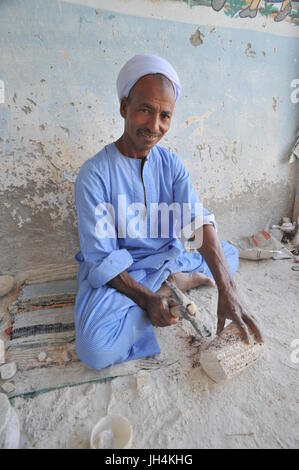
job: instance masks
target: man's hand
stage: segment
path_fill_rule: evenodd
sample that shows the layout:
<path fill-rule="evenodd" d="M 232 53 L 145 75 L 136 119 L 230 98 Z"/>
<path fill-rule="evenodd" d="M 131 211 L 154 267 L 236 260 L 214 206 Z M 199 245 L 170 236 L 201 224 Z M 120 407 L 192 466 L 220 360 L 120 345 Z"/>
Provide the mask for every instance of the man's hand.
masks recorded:
<path fill-rule="evenodd" d="M 242 306 L 238 296 L 236 288 L 231 288 L 227 291 L 223 291 L 219 290 L 218 305 L 218 319 L 217 334 L 221 333 L 224 327 L 226 319 L 232 320 L 238 327 L 242 335 L 243 340 L 248 344 L 250 344 L 250 331 L 255 335 L 256 339 L 259 343 L 263 342 L 262 334 L 256 321 L 246 310 L 244 306 Z"/>
<path fill-rule="evenodd" d="M 148 297 L 145 307 L 145 309 L 149 317 L 151 322 L 154 326 L 163 327 L 169 326 L 178 323 L 178 318 L 171 314 L 170 308 L 175 306 L 176 304 L 174 300 L 168 297 L 164 297 L 156 294 L 152 294 L 154 295 Z"/>
<path fill-rule="evenodd" d="M 112 288 L 116 289 L 129 297 L 144 310 L 146 311 L 149 316 L 151 323 L 155 326 L 163 327 L 172 325 L 178 322 L 178 318 L 171 313 L 170 308 L 177 306 L 176 301 L 170 297 L 161 296 L 151 291 L 136 281 L 125 271 L 124 271 L 107 283 Z"/>
<path fill-rule="evenodd" d="M 212 225 L 205 225 L 203 228 L 203 244 L 199 250 L 207 263 L 212 273 L 217 285 L 219 294 L 218 301 L 218 321 L 217 334 L 220 334 L 224 327 L 226 318 L 235 322 L 241 331 L 244 340 L 248 345 L 250 340 L 248 327 L 255 335 L 258 342 L 263 342 L 262 336 L 260 330 L 254 317 L 247 312 L 245 307 L 241 304 L 235 283 L 229 271 L 221 245 L 216 232 Z"/>

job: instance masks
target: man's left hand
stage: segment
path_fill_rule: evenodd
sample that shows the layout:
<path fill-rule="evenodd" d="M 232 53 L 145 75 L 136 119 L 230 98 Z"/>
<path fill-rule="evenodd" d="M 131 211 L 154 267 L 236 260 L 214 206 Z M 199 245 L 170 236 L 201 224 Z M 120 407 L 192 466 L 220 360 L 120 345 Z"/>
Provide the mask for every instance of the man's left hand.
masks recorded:
<path fill-rule="evenodd" d="M 227 290 L 220 291 L 219 289 L 218 306 L 217 314 L 218 316 L 217 335 L 223 331 L 226 319 L 232 320 L 238 327 L 241 333 L 243 340 L 248 344 L 250 344 L 250 330 L 254 335 L 259 343 L 263 342 L 262 334 L 255 318 L 247 312 L 246 308 L 241 303 L 237 291 L 235 287 L 232 287 Z"/>

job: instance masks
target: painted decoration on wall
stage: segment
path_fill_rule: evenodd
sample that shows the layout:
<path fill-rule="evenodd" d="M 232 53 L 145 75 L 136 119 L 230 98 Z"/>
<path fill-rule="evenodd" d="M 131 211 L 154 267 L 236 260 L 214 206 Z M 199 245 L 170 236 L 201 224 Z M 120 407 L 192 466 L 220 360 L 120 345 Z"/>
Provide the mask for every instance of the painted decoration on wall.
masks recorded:
<path fill-rule="evenodd" d="M 191 7 L 197 5 L 211 6 L 214 10 L 218 12 L 221 10 L 228 16 L 233 17 L 238 16 L 242 18 L 255 18 L 258 12 L 264 16 L 273 18 L 275 22 L 279 22 L 286 20 L 294 24 L 299 25 L 299 0 L 270 0 L 272 1 L 264 0 L 213 0 L 183 0 Z"/>

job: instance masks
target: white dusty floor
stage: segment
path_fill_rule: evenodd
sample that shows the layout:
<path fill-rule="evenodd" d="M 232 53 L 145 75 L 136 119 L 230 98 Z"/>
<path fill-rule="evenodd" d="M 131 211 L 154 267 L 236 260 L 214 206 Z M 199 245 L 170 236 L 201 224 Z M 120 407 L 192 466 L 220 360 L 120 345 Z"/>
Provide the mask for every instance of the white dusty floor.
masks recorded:
<path fill-rule="evenodd" d="M 190 327 L 184 322 L 178 326 L 157 330 L 157 336 L 163 352 L 156 360 L 148 364 L 147 384 L 136 388 L 136 374 L 114 379 L 110 382 L 66 388 L 40 395 L 32 399 L 17 398 L 11 401 L 19 416 L 22 430 L 21 448 L 87 448 L 92 427 L 102 417 L 109 413 L 125 415 L 131 422 L 133 429 L 133 448 L 299 448 L 299 366 L 291 361 L 291 342 L 299 336 L 298 306 L 299 302 L 299 273 L 291 270 L 292 260 L 269 260 L 258 262 L 242 261 L 236 278 L 241 295 L 251 311 L 260 319 L 266 342 L 266 354 L 260 361 L 230 381 L 219 385 L 213 383 L 200 368 L 198 358 L 198 343 L 190 344 Z M 205 320 L 210 327 L 216 323 L 216 289 L 201 288 L 192 295 L 202 307 Z"/>

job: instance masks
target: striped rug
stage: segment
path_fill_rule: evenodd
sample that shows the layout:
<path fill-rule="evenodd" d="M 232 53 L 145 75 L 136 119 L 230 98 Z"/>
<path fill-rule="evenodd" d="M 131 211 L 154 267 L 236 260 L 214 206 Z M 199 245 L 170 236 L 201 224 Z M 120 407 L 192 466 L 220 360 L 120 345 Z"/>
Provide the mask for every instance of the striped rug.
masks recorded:
<path fill-rule="evenodd" d="M 89 369 L 78 359 L 75 349 L 74 304 L 77 290 L 76 273 L 75 269 L 63 270 L 55 269 L 29 275 L 18 288 L 13 301 L 9 303 L 7 310 L 10 328 L 6 331 L 9 335 L 9 339 L 6 343 L 6 362 L 17 361 L 17 374 L 11 380 L 15 387 L 14 391 L 7 395 L 11 398 L 19 396 L 33 395 L 58 388 L 92 382 L 98 382 L 120 376 L 133 374 L 142 369 L 150 369 L 163 367 L 173 364 L 174 360 L 166 361 L 161 358 L 134 361 L 109 367 L 100 371 Z"/>

